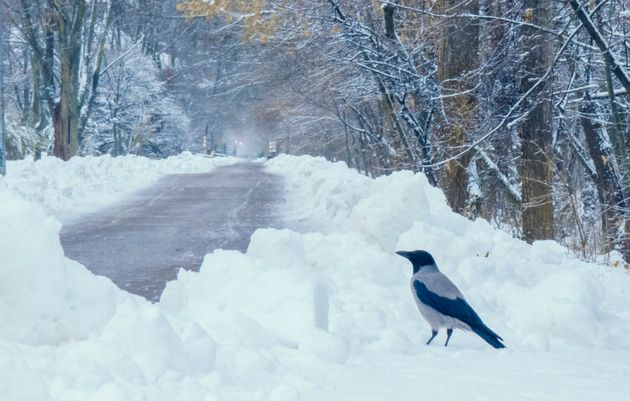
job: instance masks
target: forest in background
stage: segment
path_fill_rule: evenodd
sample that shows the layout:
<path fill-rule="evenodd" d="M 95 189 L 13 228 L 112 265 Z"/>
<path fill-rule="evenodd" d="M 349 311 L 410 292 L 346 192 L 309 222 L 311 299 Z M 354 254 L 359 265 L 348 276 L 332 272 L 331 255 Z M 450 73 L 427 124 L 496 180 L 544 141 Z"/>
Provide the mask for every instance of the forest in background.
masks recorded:
<path fill-rule="evenodd" d="M 221 0 L 207 1 L 111 0 L 107 1 L 33 0 L 0 0 L 2 111 L 5 116 L 5 150 L 9 160 L 51 153 L 66 160 L 74 155 L 129 154 L 163 157 L 186 150 L 210 152 L 221 147 L 228 151 L 240 145 L 257 154 L 272 140 L 286 153 L 321 155 L 331 160 L 340 160 L 372 177 L 406 169 L 423 172 L 431 184 L 442 188 L 452 209 L 471 218 L 482 217 L 502 229 L 528 241 L 554 238 L 588 260 L 616 249 L 630 261 L 630 116 L 628 112 L 630 0 L 436 0 L 432 1 L 292 0 Z"/>

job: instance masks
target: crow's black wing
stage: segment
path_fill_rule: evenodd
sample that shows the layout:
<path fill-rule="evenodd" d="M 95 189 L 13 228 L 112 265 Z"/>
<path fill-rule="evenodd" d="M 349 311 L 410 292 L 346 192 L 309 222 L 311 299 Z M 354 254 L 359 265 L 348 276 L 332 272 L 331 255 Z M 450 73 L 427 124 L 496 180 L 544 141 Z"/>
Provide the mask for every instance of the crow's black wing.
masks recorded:
<path fill-rule="evenodd" d="M 414 280 L 413 287 L 416 294 L 422 303 L 447 316 L 455 318 L 469 326 L 473 332 L 474 332 L 495 348 L 506 348 L 501 342 L 502 338 L 485 325 L 477 314 L 467 302 L 463 298 L 450 299 L 439 295 L 429 290 L 426 285 L 418 280 Z"/>
<path fill-rule="evenodd" d="M 425 284 L 418 280 L 414 280 L 413 285 L 416 294 L 422 303 L 445 315 L 455 318 L 465 323 L 470 326 L 473 325 L 483 324 L 480 318 L 468 303 L 463 298 L 450 299 L 439 295 L 429 290 Z"/>

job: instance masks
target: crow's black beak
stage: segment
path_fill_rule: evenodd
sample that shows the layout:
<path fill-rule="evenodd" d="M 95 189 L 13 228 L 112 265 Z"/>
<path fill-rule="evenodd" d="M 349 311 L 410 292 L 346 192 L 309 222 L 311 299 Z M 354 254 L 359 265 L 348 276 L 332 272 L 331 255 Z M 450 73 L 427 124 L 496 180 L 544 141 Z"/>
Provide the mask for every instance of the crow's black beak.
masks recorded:
<path fill-rule="evenodd" d="M 409 260 L 411 252 L 405 251 L 398 251 L 395 253 Z"/>

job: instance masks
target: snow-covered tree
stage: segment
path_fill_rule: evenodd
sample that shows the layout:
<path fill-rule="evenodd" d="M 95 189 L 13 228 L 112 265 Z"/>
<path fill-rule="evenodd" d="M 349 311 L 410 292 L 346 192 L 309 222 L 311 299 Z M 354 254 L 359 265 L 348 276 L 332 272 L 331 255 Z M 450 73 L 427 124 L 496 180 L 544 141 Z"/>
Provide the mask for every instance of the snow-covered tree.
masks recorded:
<path fill-rule="evenodd" d="M 173 154 L 181 150 L 181 143 L 189 124 L 189 120 L 173 98 L 168 94 L 155 60 L 148 55 L 143 54 L 140 48 L 131 48 L 130 39 L 123 36 L 121 48 L 132 50 L 108 51 L 105 59 L 116 60 L 112 66 L 105 71 L 101 79 L 100 88 L 91 116 L 83 136 L 83 152 L 87 154 L 104 154 L 121 155 L 130 153 L 161 157 Z"/>

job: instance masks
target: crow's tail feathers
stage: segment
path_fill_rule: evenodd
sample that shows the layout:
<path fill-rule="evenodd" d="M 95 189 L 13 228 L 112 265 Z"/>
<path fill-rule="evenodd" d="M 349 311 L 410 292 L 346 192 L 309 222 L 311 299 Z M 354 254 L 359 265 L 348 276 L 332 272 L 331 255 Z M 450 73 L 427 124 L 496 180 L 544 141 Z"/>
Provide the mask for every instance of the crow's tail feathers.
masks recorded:
<path fill-rule="evenodd" d="M 478 335 L 489 344 L 495 348 L 498 349 L 507 347 L 502 343 L 503 339 L 482 323 L 481 325 L 471 326 L 471 330 Z"/>

